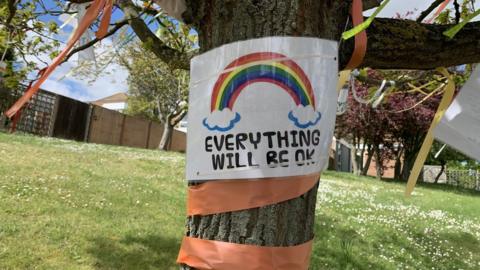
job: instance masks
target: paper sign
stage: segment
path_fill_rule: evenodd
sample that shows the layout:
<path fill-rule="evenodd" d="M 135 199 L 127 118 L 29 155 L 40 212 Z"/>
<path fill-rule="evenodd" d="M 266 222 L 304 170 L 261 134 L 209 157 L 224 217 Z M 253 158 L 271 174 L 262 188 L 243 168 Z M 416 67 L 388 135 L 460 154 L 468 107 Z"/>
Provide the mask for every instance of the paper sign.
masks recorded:
<path fill-rule="evenodd" d="M 474 159 L 480 160 L 480 80 L 480 68 L 477 68 L 462 88 L 460 92 L 446 111 L 444 116 L 435 130 L 435 137 L 439 140 L 453 147 Z"/>
<path fill-rule="evenodd" d="M 238 42 L 222 46 L 194 58 L 191 63 L 191 80 L 189 102 L 189 119 L 187 137 L 187 180 L 209 180 L 276 177 L 302 175 L 319 172 L 328 161 L 328 152 L 333 134 L 337 101 L 336 87 L 338 67 L 336 42 L 314 38 L 272 37 Z"/>

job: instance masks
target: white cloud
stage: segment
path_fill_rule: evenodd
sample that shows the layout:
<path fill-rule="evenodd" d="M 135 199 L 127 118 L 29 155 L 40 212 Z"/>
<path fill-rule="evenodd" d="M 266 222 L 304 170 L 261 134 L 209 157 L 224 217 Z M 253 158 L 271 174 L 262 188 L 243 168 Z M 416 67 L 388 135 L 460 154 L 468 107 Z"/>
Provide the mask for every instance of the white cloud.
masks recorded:
<path fill-rule="evenodd" d="M 300 105 L 295 108 L 289 113 L 289 118 L 297 127 L 304 128 L 311 126 L 313 126 L 317 124 L 321 117 L 321 116 L 320 112 L 315 111 L 311 105 L 306 106 Z"/>
<path fill-rule="evenodd" d="M 239 114 L 235 112 L 232 112 L 230 109 L 226 108 L 222 110 L 216 110 L 211 113 L 208 117 L 203 120 L 203 125 L 210 130 L 223 131 L 227 131 L 233 128 L 238 121 L 240 121 L 241 118 Z"/>
<path fill-rule="evenodd" d="M 104 70 L 99 76 L 93 76 L 97 74 L 92 74 L 91 78 L 86 78 L 75 76 L 75 71 L 71 72 L 77 65 L 77 56 L 73 56 L 68 61 L 57 67 L 41 87 L 42 89 L 82 101 L 93 101 L 120 92 L 126 92 L 128 88 L 126 80 L 128 76 L 128 71 L 124 68 L 113 61 L 105 67 L 98 67 Z M 95 48 L 96 55 L 104 55 L 112 50 L 112 40 L 108 38 L 99 43 Z M 37 63 L 40 68 L 45 66 L 44 62 L 50 64 L 52 61 L 47 53 L 39 55 L 30 55 L 25 58 L 28 60 Z M 33 73 L 28 76 L 31 79 L 35 77 L 37 73 Z M 64 36 L 56 37 L 62 40 L 69 38 Z M 89 82 L 96 77 L 97 77 L 93 82 Z M 29 38 L 34 38 L 32 34 Z"/>

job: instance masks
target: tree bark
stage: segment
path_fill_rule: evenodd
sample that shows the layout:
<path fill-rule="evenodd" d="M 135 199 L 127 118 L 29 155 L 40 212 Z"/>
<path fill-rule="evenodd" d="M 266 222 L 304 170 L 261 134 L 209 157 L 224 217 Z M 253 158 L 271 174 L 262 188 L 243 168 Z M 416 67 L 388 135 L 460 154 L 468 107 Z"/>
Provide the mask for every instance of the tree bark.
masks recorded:
<path fill-rule="evenodd" d="M 364 169 L 364 158 L 366 147 L 366 146 L 365 142 L 363 142 L 361 151 L 360 156 L 360 158 L 358 164 L 359 174 L 360 176 L 363 171 Z M 359 141 L 360 143 L 360 138 Z"/>
<path fill-rule="evenodd" d="M 402 157 L 398 156 L 395 161 L 394 174 L 394 179 L 397 180 L 401 180 L 401 169 L 402 165 L 401 158 Z"/>
<path fill-rule="evenodd" d="M 350 152 L 352 167 L 354 175 L 359 175 L 360 173 L 358 164 L 357 153 L 357 146 L 354 139 L 354 141 L 352 144 L 352 148 L 351 146 Z"/>
<path fill-rule="evenodd" d="M 183 16 L 186 21 L 194 25 L 199 33 L 199 40 L 201 51 L 206 51 L 231 42 L 268 36 L 309 36 L 337 40 L 344 28 L 350 5 L 349 1 L 268 0 L 260 1 L 234 1 L 216 0 L 208 1 L 188 0 L 189 9 Z M 313 238 L 317 187 L 317 186 L 298 198 L 272 205 L 246 210 L 202 216 L 191 216 L 187 218 L 186 235 L 197 238 L 263 246 L 291 246 L 305 243 Z"/>
<path fill-rule="evenodd" d="M 375 161 L 376 171 L 376 178 L 379 180 L 381 180 L 383 174 L 382 169 L 383 171 L 383 164 L 382 160 L 379 146 L 374 146 Z"/>
<path fill-rule="evenodd" d="M 373 148 L 369 145 L 367 149 L 367 160 L 363 167 L 361 174 L 361 175 L 366 176 L 368 172 L 368 170 L 370 166 L 373 155 Z"/>
<path fill-rule="evenodd" d="M 443 160 L 441 160 L 441 168 L 440 172 L 437 175 L 435 179 L 434 183 L 437 184 L 439 179 L 443 173 L 444 173 L 445 169 L 446 162 Z"/>
<path fill-rule="evenodd" d="M 473 63 L 480 62 L 480 22 L 471 23 L 466 26 L 451 40 L 442 34 L 453 25 L 421 24 L 414 21 L 401 19 L 377 18 L 367 30 L 368 42 L 366 55 L 361 65 L 363 67 L 368 67 L 380 69 L 434 69 L 441 66 L 453 66 L 468 63 Z M 353 50 L 353 39 L 343 43 L 340 49 L 340 67 L 343 68 L 348 61 Z"/>
<path fill-rule="evenodd" d="M 167 120 L 164 124 L 164 129 L 162 135 L 162 137 L 159 144 L 159 150 L 161 150 L 165 151 L 169 150 L 172 136 L 173 132 L 173 125 L 171 125 Z"/>
<path fill-rule="evenodd" d="M 401 180 L 402 162 L 403 151 L 403 147 L 399 146 L 399 148 L 397 152 L 395 157 L 394 174 L 394 180 Z"/>
<path fill-rule="evenodd" d="M 406 150 L 402 169 L 401 178 L 402 181 L 407 181 L 410 175 L 411 170 L 413 167 L 414 162 L 416 157 L 416 153 L 407 153 L 407 151 Z"/>
<path fill-rule="evenodd" d="M 250 38 L 278 35 L 296 35 L 320 37 L 339 40 L 341 32 L 345 27 L 348 10 L 351 0 L 319 0 L 317 4 L 312 0 L 265 1 L 251 0 L 237 1 L 227 0 L 219 5 L 219 1 L 209 0 L 187 0 L 188 8 L 182 17 L 186 23 L 195 25 L 200 32 L 201 48 L 214 48 L 229 42 Z M 382 69 L 433 69 L 440 66 L 452 66 L 480 62 L 480 22 L 469 22 L 451 41 L 442 33 L 453 25 L 423 24 L 409 20 L 385 18 L 376 18 L 367 30 L 368 38 L 368 49 L 364 60 L 361 66 Z M 131 0 L 117 0 L 117 5 L 122 9 L 135 33 L 156 55 L 174 68 L 189 69 L 189 61 L 198 52 L 181 53 L 167 46 L 151 31 L 146 23 L 140 19 L 139 8 L 135 6 Z M 341 69 L 345 67 L 351 56 L 354 45 L 354 39 L 350 39 L 341 43 L 339 58 Z M 250 12 L 271 15 L 262 18 L 258 16 L 252 17 L 244 12 L 229 19 L 233 7 L 241 5 Z M 368 9 L 379 5 L 380 0 L 364 0 L 364 8 Z M 220 29 L 216 27 L 219 20 L 228 23 Z M 91 2 L 93 0 L 70 0 L 70 2 L 79 3 Z M 230 33 L 224 30 L 235 28 L 238 23 L 239 28 Z M 288 15 L 285 7 L 295 7 Z M 315 7 L 311 10 L 299 10 L 304 7 Z M 324 6 L 325 10 L 317 10 L 315 6 Z M 270 19 L 272 14 L 279 17 L 275 19 Z M 288 18 L 286 22 L 281 22 L 281 18 Z M 297 13 L 298 18 L 291 19 Z M 227 34 L 223 39 L 220 34 Z M 199 28 L 201 22 L 206 24 Z M 259 24 L 251 24 L 252 20 Z M 317 21 L 324 22 L 316 25 Z"/>

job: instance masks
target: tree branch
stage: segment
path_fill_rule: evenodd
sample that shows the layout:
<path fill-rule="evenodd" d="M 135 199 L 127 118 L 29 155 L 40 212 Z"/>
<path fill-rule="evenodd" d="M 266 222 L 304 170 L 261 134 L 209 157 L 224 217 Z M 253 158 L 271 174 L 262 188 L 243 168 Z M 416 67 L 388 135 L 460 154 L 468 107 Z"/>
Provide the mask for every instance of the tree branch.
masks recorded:
<path fill-rule="evenodd" d="M 416 21 L 418 22 L 422 22 L 432 11 L 445 1 L 446 0 L 435 0 L 425 11 L 421 12 L 420 16 L 418 17 Z"/>
<path fill-rule="evenodd" d="M 8 9 L 9 13 L 7 18 L 5 22 L 5 25 L 8 27 L 10 27 L 10 24 L 13 19 L 15 16 L 17 9 L 17 1 L 15 0 L 8 0 Z"/>
<path fill-rule="evenodd" d="M 170 124 L 173 126 L 175 126 L 184 118 L 188 111 L 186 110 L 181 110 L 181 111 L 173 116 L 170 120 Z"/>
<path fill-rule="evenodd" d="M 86 49 L 94 45 L 101 40 L 101 39 L 96 38 L 84 44 L 73 49 L 65 58 L 62 62 L 67 62 L 71 56 L 72 56 L 76 53 Z M 108 31 L 106 35 L 102 39 L 108 37 L 112 35 L 119 30 L 119 29 L 128 24 L 128 20 L 124 20 L 115 24 L 115 26 Z"/>
<path fill-rule="evenodd" d="M 150 50 L 163 61 L 172 68 L 189 70 L 190 66 L 190 60 L 197 52 L 183 53 L 181 52 L 169 47 L 156 36 L 139 16 L 139 12 L 135 7 L 131 0 L 118 1 L 120 6 L 128 20 L 130 25 L 137 36 L 147 47 Z"/>
<path fill-rule="evenodd" d="M 363 9 L 364 11 L 367 10 L 377 7 L 381 4 L 382 0 L 364 0 L 363 3 Z"/>
<path fill-rule="evenodd" d="M 458 24 L 460 20 L 461 16 L 460 5 L 458 4 L 458 0 L 454 0 L 455 16 L 455 23 Z"/>
<path fill-rule="evenodd" d="M 475 22 L 469 23 L 451 40 L 444 36 L 442 33 L 453 25 L 421 24 L 413 21 L 398 19 L 377 18 L 367 30 L 368 40 L 367 52 L 364 60 L 361 66 L 383 69 L 431 69 L 442 66 L 454 66 L 464 64 L 480 62 L 480 22 Z M 344 67 L 352 54 L 354 43 L 353 38 L 342 44 L 340 51 L 340 67 Z"/>

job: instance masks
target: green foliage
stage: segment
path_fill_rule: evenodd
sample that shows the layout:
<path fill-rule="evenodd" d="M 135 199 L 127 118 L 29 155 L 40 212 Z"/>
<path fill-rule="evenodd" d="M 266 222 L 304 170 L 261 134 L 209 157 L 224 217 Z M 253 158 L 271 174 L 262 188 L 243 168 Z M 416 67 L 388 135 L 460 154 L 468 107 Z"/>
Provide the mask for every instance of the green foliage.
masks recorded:
<path fill-rule="evenodd" d="M 456 22 L 456 12 L 454 8 L 452 9 L 446 9 L 441 13 L 439 15 L 435 20 L 437 23 L 444 24 L 455 24 Z M 459 21 L 461 21 L 466 18 L 474 12 L 475 12 L 475 1 L 473 0 L 465 0 L 460 3 L 460 16 Z"/>
<path fill-rule="evenodd" d="M 173 125 L 180 121 L 187 109 L 189 72 L 184 70 L 173 69 L 157 57 L 149 50 L 153 41 L 148 41 L 141 44 L 136 42 L 129 46 L 117 54 L 121 64 L 129 70 L 128 84 L 129 86 L 129 96 L 127 113 L 134 115 L 140 115 L 155 120 Z M 196 36 L 192 31 L 190 27 L 177 21 L 172 20 L 161 13 L 155 19 L 159 27 L 156 34 L 165 44 L 181 52 L 186 52 L 193 49 L 197 41 Z"/>
<path fill-rule="evenodd" d="M 480 169 L 480 164 L 476 161 L 448 146 L 446 146 L 438 156 L 436 159 L 435 156 L 440 150 L 444 144 L 440 142 L 435 141 L 432 146 L 431 150 L 428 156 L 425 164 L 438 165 L 446 164 L 448 168 L 453 169 L 458 169 L 465 170 L 472 169 L 477 170 L 475 169 Z"/>
<path fill-rule="evenodd" d="M 175 261 L 184 232 L 186 185 L 184 179 L 185 157 L 181 154 L 123 147 L 81 143 L 57 139 L 0 134 L 0 152 L 9 154 L 0 154 L 0 269 L 178 269 Z M 316 208 L 315 235 L 310 269 L 456 269 L 475 270 L 480 266 L 480 196 L 476 193 L 470 193 L 427 185 L 417 187 L 411 198 L 404 198 L 404 184 L 384 182 L 348 174 L 326 171 L 322 175 Z"/>
<path fill-rule="evenodd" d="M 53 10 L 46 10 L 42 0 L 24 1 L 17 1 L 12 10 L 7 4 L 8 0 L 0 0 L 0 56 L 2 61 L 7 64 L 7 68 L 5 72 L 0 75 L 0 113 L 3 113 L 13 102 L 15 98 L 11 95 L 11 90 L 19 87 L 20 82 L 24 81 L 28 73 L 39 68 L 36 62 L 26 56 L 31 56 L 36 57 L 45 53 L 52 58 L 58 54 L 59 41 L 54 39 L 52 35 L 58 33 L 58 25 L 53 21 L 46 23 L 42 21 L 42 16 L 59 11 Z M 51 3 L 61 8 L 63 5 L 62 1 L 55 0 Z"/>
<path fill-rule="evenodd" d="M 140 115 L 164 123 L 168 121 L 171 116 L 183 113 L 187 108 L 189 73 L 184 70 L 173 70 L 146 48 L 136 43 L 125 50 L 122 63 L 128 68 L 129 72 L 128 82 L 129 88 L 129 95 L 127 113 L 133 115 Z"/>
<path fill-rule="evenodd" d="M 156 18 L 158 24 L 158 28 L 156 32 L 156 36 L 161 40 L 168 46 L 177 50 L 181 52 L 187 52 L 194 49 L 198 41 L 198 37 L 194 31 L 187 25 L 178 21 L 174 21 L 169 18 L 165 16 L 160 16 Z"/>

